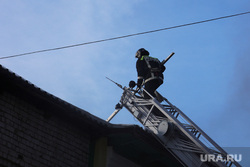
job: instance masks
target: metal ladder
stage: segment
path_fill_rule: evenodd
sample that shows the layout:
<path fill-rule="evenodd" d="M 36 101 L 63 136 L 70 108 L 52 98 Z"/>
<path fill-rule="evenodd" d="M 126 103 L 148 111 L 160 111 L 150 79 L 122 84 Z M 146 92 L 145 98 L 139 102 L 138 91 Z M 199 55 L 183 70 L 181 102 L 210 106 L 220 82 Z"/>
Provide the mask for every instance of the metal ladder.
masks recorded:
<path fill-rule="evenodd" d="M 189 118 L 179 109 L 168 101 L 165 97 L 162 96 L 156 91 L 158 100 L 150 95 L 151 99 L 144 99 L 142 96 L 142 91 L 145 91 L 147 94 L 146 90 L 142 90 L 139 92 L 137 92 L 131 88 L 122 87 L 122 86 L 116 83 L 118 86 L 124 90 L 120 100 L 114 112 L 107 120 L 108 122 L 124 107 L 144 126 L 146 131 L 152 132 L 153 136 L 174 156 L 182 162 L 183 166 L 194 167 L 208 167 L 212 166 L 225 167 L 240 167 L 240 165 L 203 131 Z M 206 157 L 205 161 L 204 159 L 205 155 Z"/>

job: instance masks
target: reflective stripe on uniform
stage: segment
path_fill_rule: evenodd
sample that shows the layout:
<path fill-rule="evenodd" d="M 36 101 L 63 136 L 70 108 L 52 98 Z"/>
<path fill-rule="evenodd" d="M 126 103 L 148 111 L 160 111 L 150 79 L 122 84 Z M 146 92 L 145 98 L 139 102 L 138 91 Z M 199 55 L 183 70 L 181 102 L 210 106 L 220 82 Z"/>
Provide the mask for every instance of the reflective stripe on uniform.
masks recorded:
<path fill-rule="evenodd" d="M 138 79 L 143 79 L 143 76 L 138 76 Z"/>
<path fill-rule="evenodd" d="M 155 79 L 159 79 L 163 81 L 163 78 L 161 77 L 151 77 L 147 79 L 146 79 L 144 83 L 145 83 L 151 80 Z"/>

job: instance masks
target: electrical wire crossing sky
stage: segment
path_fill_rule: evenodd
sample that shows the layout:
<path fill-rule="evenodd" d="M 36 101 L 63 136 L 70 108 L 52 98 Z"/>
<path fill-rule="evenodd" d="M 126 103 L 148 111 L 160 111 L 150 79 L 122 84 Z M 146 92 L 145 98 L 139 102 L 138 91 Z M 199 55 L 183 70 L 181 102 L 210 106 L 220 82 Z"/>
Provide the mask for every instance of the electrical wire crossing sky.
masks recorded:
<path fill-rule="evenodd" d="M 248 14 L 250 13 L 250 11 L 248 12 L 241 13 L 225 16 L 219 17 L 211 19 L 200 21 L 184 24 L 171 27 L 163 28 L 149 31 L 132 34 L 121 36 L 110 38 L 99 40 L 77 44 L 66 46 L 54 48 L 41 50 L 25 53 L 14 55 L 2 57 L 0 57 L 0 59 L 4 59 L 18 57 L 32 54 L 44 52 L 52 51 L 69 48 L 85 45 L 86 45 L 103 42 L 108 41 L 125 38 L 134 36 L 147 34 L 161 31 L 173 29 L 198 24 L 214 21 L 223 19 L 230 18 L 243 15 Z"/>

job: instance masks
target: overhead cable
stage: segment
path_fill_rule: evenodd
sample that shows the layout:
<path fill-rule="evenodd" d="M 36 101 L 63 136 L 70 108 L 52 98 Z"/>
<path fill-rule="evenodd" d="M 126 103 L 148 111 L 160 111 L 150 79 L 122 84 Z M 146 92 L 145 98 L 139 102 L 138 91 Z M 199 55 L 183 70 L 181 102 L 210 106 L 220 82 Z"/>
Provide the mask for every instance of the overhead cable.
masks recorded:
<path fill-rule="evenodd" d="M 38 53 L 51 51 L 63 49 L 75 47 L 85 45 L 97 43 L 114 40 L 124 38 L 135 36 L 152 33 L 161 31 L 173 29 L 198 24 L 214 21 L 224 19 L 238 16 L 248 14 L 250 13 L 250 11 L 247 12 L 230 15 L 214 18 L 201 21 L 194 22 L 180 25 L 178 25 L 170 27 L 163 28 L 154 30 L 142 32 L 131 34 L 115 37 L 99 40 L 93 41 L 77 44 L 65 46 L 54 48 L 47 49 L 30 52 L 19 54 L 8 56 L 0 57 L 0 59 L 4 59 L 18 57 L 33 54 Z"/>

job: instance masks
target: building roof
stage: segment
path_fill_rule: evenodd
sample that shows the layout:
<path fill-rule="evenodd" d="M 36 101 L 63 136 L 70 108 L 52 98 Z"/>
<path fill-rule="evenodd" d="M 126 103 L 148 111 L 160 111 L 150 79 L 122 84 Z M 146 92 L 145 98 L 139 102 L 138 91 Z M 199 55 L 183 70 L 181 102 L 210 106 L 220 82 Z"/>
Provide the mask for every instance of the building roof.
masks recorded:
<path fill-rule="evenodd" d="M 87 129 L 89 133 L 93 136 L 105 136 L 109 138 L 109 143 L 113 146 L 114 150 L 118 152 L 126 157 L 135 161 L 140 161 L 138 155 L 145 157 L 150 157 L 151 161 L 157 161 L 158 165 L 174 164 L 174 166 L 182 166 L 176 158 L 162 146 L 155 138 L 151 133 L 144 130 L 138 125 L 123 125 L 113 124 L 109 123 L 104 120 L 97 117 L 88 112 L 73 105 L 43 90 L 11 71 L 1 65 L 0 66 L 0 92 L 7 91 L 12 94 L 21 98 L 26 101 L 45 111 L 44 117 L 49 119 L 49 117 L 54 116 L 67 120 L 81 128 Z"/>

